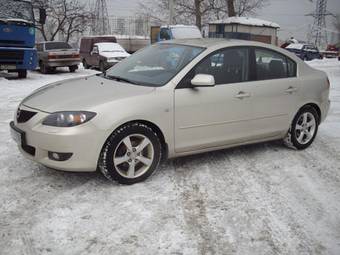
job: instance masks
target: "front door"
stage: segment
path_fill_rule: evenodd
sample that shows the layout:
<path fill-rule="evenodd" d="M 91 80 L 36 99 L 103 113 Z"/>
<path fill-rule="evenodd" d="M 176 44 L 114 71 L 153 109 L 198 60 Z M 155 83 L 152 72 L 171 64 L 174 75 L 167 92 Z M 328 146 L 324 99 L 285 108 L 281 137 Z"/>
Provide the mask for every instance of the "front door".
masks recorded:
<path fill-rule="evenodd" d="M 175 148 L 176 152 L 183 152 L 203 149 L 221 146 L 228 144 L 238 143 L 248 139 L 251 134 L 251 128 L 249 125 L 252 115 L 250 100 L 251 95 L 245 91 L 249 78 L 249 50 L 245 47 L 233 47 L 220 50 L 211 54 L 204 59 L 190 71 L 177 87 L 175 91 Z M 216 85 L 213 87 L 197 87 L 193 88 L 190 84 L 191 79 L 197 74 L 209 74 L 214 76 Z"/>

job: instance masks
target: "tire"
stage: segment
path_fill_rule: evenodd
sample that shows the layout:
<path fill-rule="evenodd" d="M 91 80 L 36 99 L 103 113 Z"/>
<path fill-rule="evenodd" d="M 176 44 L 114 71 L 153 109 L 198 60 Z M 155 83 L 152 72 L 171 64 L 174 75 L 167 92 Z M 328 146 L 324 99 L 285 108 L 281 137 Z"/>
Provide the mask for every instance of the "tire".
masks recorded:
<path fill-rule="evenodd" d="M 305 149 L 310 146 L 313 142 L 316 136 L 318 130 L 318 126 L 320 121 L 320 117 L 314 107 L 310 106 L 306 106 L 299 110 L 299 111 L 294 118 L 290 128 L 284 140 L 285 144 L 289 147 L 294 149 L 301 150 Z"/>
<path fill-rule="evenodd" d="M 99 64 L 99 68 L 102 73 L 104 73 L 106 71 L 105 66 L 103 61 L 100 61 Z"/>
<path fill-rule="evenodd" d="M 158 166 L 161 159 L 162 149 L 160 141 L 156 133 L 149 127 L 140 123 L 130 123 L 121 127 L 112 133 L 104 145 L 101 152 L 98 163 L 98 168 L 106 178 L 112 181 L 116 181 L 121 184 L 134 184 L 145 180 L 152 175 Z"/>
<path fill-rule="evenodd" d="M 27 70 L 18 70 L 18 78 L 22 79 L 20 78 L 26 78 L 27 76 Z"/>
<path fill-rule="evenodd" d="M 83 59 L 82 64 L 83 62 L 83 66 L 85 69 L 89 69 L 90 68 L 90 64 L 89 66 L 85 59 Z"/>
<path fill-rule="evenodd" d="M 75 72 L 78 68 L 78 66 L 76 65 L 72 65 L 74 66 L 69 66 L 69 70 L 71 73 Z"/>
<path fill-rule="evenodd" d="M 41 61 L 39 64 L 40 72 L 44 74 L 46 74 L 50 71 L 49 70 L 43 62 Z"/>

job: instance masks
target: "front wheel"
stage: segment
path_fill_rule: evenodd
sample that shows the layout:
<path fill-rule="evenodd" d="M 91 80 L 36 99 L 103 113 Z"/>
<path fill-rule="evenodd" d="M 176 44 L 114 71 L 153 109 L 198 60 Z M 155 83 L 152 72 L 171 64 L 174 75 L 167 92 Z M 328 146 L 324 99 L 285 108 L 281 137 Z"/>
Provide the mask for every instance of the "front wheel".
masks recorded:
<path fill-rule="evenodd" d="M 89 69 L 90 68 L 90 64 L 89 66 L 87 62 L 84 58 L 82 62 L 84 69 Z"/>
<path fill-rule="evenodd" d="M 100 61 L 99 66 L 100 71 L 103 73 L 106 71 L 104 62 L 102 61 Z"/>
<path fill-rule="evenodd" d="M 305 106 L 298 112 L 293 121 L 287 135 L 284 140 L 286 145 L 294 148 L 300 150 L 304 149 L 310 146 L 314 140 L 318 130 L 319 121 L 319 117 L 317 112 L 314 107 L 309 106 Z"/>
<path fill-rule="evenodd" d="M 103 147 L 99 160 L 98 166 L 103 175 L 110 180 L 116 181 L 122 184 L 132 184 L 143 181 L 149 177 L 154 172 L 158 166 L 161 158 L 161 143 L 156 133 L 149 127 L 140 123 L 132 123 L 125 125 L 114 132 L 112 134 L 108 139 Z"/>

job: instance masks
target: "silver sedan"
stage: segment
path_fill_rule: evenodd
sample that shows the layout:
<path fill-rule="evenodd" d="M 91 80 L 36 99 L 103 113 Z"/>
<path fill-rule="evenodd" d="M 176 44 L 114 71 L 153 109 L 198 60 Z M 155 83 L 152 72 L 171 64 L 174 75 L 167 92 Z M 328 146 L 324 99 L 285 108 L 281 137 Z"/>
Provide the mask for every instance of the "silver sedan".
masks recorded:
<path fill-rule="evenodd" d="M 156 170 L 161 159 L 181 156 L 210 151 L 247 144 L 281 139 L 290 147 L 300 150 L 309 147 L 316 136 L 319 124 L 325 119 L 329 108 L 329 81 L 325 73 L 311 68 L 294 55 L 285 50 L 269 45 L 255 42 L 235 40 L 194 39 L 162 42 L 143 49 L 110 69 L 104 74 L 69 80 L 48 85 L 35 91 L 21 102 L 11 124 L 11 132 L 21 152 L 30 159 L 52 168 L 70 171 L 94 171 L 98 169 L 109 179 L 125 184 L 131 184 L 145 180 Z"/>

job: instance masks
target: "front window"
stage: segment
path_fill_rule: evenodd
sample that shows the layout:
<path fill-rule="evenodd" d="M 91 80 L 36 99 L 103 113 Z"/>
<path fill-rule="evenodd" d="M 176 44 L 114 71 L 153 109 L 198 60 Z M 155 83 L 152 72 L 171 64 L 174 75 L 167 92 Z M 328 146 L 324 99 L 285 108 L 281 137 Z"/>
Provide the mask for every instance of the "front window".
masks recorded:
<path fill-rule="evenodd" d="M 27 21 L 33 23 L 34 19 L 32 5 L 30 2 L 14 0 L 0 0 L 0 7 L 1 5 L 0 12 L 0 21 L 2 20 L 13 19 L 17 19 Z"/>
<path fill-rule="evenodd" d="M 189 63 L 202 52 L 205 48 L 182 45 L 160 43 L 148 47 L 132 55 L 128 58 L 108 70 L 106 74 L 107 78 L 111 78 L 118 77 L 122 80 L 128 80 L 139 85 L 152 86 L 156 87 L 165 85 L 168 82 Z"/>
<path fill-rule="evenodd" d="M 64 42 L 50 42 L 45 44 L 45 49 L 48 50 L 57 50 L 68 49 L 72 49 L 72 48 L 68 43 Z"/>

